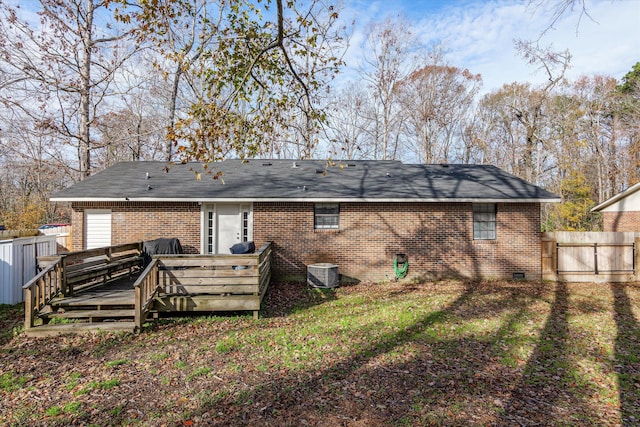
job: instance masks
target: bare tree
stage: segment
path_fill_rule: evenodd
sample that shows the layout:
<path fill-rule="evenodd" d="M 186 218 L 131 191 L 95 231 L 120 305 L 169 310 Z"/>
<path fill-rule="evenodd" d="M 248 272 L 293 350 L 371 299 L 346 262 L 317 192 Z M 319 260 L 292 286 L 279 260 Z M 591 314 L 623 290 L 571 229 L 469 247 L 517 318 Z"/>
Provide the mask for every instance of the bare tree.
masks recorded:
<path fill-rule="evenodd" d="M 539 40 L 551 29 L 555 27 L 558 22 L 564 17 L 572 14 L 577 11 L 578 15 L 578 20 L 576 24 L 576 35 L 578 32 L 580 24 L 583 18 L 586 17 L 593 21 L 593 19 L 588 11 L 586 0 L 529 0 L 528 7 L 532 9 L 535 12 L 546 6 L 550 6 L 552 14 L 551 19 L 548 25 L 541 33 L 538 40 Z"/>
<path fill-rule="evenodd" d="M 522 168 L 523 178 L 535 183 L 540 176 L 543 163 L 537 154 L 544 153 L 545 135 L 545 109 L 555 90 L 564 83 L 565 73 L 569 66 L 571 56 L 568 51 L 560 52 L 555 52 L 550 47 L 542 48 L 531 42 L 517 40 L 516 48 L 528 63 L 543 71 L 548 78 L 547 82 L 538 89 L 530 92 L 525 103 L 514 102 L 509 107 L 517 121 L 523 127 L 525 132 L 524 149 L 522 155 Z M 521 98 L 513 100 L 524 100 Z"/>
<path fill-rule="evenodd" d="M 396 86 L 415 70 L 415 62 L 413 56 L 416 46 L 414 37 L 407 22 L 400 20 L 388 19 L 381 23 L 375 24 L 370 27 L 366 42 L 366 51 L 370 52 L 365 58 L 366 69 L 361 70 L 362 79 L 367 84 L 372 100 L 373 111 L 370 119 L 373 123 L 371 136 L 375 143 L 373 157 L 379 159 L 395 158 L 400 132 L 404 118 L 400 111 Z"/>
<path fill-rule="evenodd" d="M 346 51 L 346 41 L 348 37 L 348 27 L 337 25 L 339 9 L 325 0 L 317 0 L 317 6 L 313 9 L 308 11 L 306 19 L 314 24 L 302 28 L 301 38 L 290 40 L 293 48 L 298 53 L 290 59 L 298 71 L 300 78 L 309 89 L 309 96 L 300 96 L 290 111 L 289 132 L 285 133 L 287 143 L 295 146 L 296 157 L 302 159 L 312 158 L 317 149 L 323 126 L 327 118 L 327 111 L 331 88 L 330 84 L 337 75 L 340 68 L 343 64 L 343 56 Z M 300 5 L 292 4 L 293 8 L 299 9 Z"/>
<path fill-rule="evenodd" d="M 58 206 L 47 202 L 50 193 L 66 186 L 72 181 L 72 172 L 64 167 L 60 153 L 65 150 L 56 133 L 45 127 L 34 127 L 32 121 L 28 118 L 14 116 L 9 120 L 0 120 L 0 222 L 11 229 L 34 228 L 45 222 L 55 221 L 66 215 Z"/>
<path fill-rule="evenodd" d="M 593 166 L 590 174 L 597 192 L 595 199 L 600 200 L 605 200 L 622 190 L 624 186 L 622 161 L 625 151 L 621 144 L 620 120 L 617 114 L 619 98 L 617 97 L 616 88 L 617 81 L 613 77 L 599 76 L 583 77 L 575 82 L 572 88 L 580 114 L 577 123 L 578 141 L 586 145 L 591 155 L 588 159 Z"/>
<path fill-rule="evenodd" d="M 225 18 L 225 1 L 198 0 L 131 2 L 123 0 L 120 2 L 126 7 L 117 11 L 116 16 L 120 21 L 137 23 L 135 30 L 139 42 L 147 44 L 156 54 L 153 64 L 157 71 L 169 84 L 164 107 L 167 111 L 165 137 L 165 160 L 172 161 L 174 154 L 174 147 L 178 143 L 176 133 L 176 122 L 184 113 L 187 105 L 202 97 L 201 81 L 196 77 L 202 68 L 203 55 L 215 45 Z"/>
<path fill-rule="evenodd" d="M 36 24 L 20 16 L 22 10 L 0 1 L 0 56 L 1 66 L 10 73 L 11 79 L 3 84 L 1 98 L 6 107 L 18 110 L 43 126 L 53 129 L 77 150 L 78 170 L 80 180 L 91 174 L 92 127 L 99 112 L 100 105 L 109 94 L 109 87 L 118 69 L 137 49 L 126 41 L 128 33 L 108 24 L 112 12 L 105 1 L 85 0 L 71 0 L 64 2 L 53 0 L 39 0 L 39 20 Z"/>
<path fill-rule="evenodd" d="M 151 62 L 158 58 L 151 55 L 138 55 L 120 70 L 118 79 L 112 84 L 113 94 L 107 113 L 102 115 L 96 120 L 93 152 L 95 167 L 102 169 L 120 161 L 157 160 L 166 159 L 167 125 L 167 94 L 171 92 L 171 82 L 166 80 Z"/>
<path fill-rule="evenodd" d="M 353 83 L 335 94 L 334 99 L 328 111 L 327 136 L 330 154 L 336 158 L 350 160 L 372 158 L 374 153 L 374 144 L 370 137 L 371 133 L 370 128 L 372 124 L 368 113 L 371 109 L 370 100 L 364 88 L 357 83 Z"/>
<path fill-rule="evenodd" d="M 412 143 L 417 157 L 423 163 L 443 162 L 449 162 L 455 154 L 455 145 L 460 143 L 462 132 L 462 125 L 473 104 L 481 84 L 481 76 L 455 67 L 435 63 L 422 67 L 397 84 L 399 100 L 402 106 L 402 110 L 407 117 L 406 135 Z"/>

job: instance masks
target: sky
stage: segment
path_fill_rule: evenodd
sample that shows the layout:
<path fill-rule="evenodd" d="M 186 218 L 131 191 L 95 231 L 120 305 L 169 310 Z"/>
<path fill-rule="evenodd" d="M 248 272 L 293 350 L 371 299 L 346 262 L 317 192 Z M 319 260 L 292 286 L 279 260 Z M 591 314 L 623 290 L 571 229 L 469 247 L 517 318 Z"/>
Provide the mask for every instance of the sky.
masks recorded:
<path fill-rule="evenodd" d="M 448 64 L 466 69 L 475 74 L 481 74 L 483 79 L 483 92 L 490 92 L 512 82 L 540 83 L 547 79 L 545 75 L 526 63 L 514 48 L 514 39 L 537 40 L 540 46 L 550 46 L 557 51 L 569 50 L 572 56 L 571 66 L 566 75 L 571 81 L 583 75 L 604 74 L 620 80 L 640 59 L 640 0 L 585 0 L 588 16 L 580 16 L 580 8 L 566 14 L 542 35 L 552 22 L 551 7 L 561 0 L 534 0 L 532 6 L 528 0 L 387 0 L 380 1 L 344 0 L 343 18 L 355 21 L 350 47 L 345 56 L 346 64 L 352 72 L 362 66 L 362 43 L 370 23 L 383 21 L 387 17 L 402 16 L 413 25 L 413 31 L 425 46 L 440 42 L 445 50 Z M 543 3 L 539 8 L 534 6 Z"/>
<path fill-rule="evenodd" d="M 640 0 L 584 0 L 589 16 L 581 16 L 579 7 L 572 12 L 568 12 L 551 28 L 552 19 L 551 9 L 563 0 L 328 0 L 336 5 L 342 2 L 341 17 L 345 23 L 355 22 L 349 46 L 344 58 L 347 65 L 341 77 L 343 81 L 357 79 L 357 71 L 363 67 L 363 49 L 366 32 L 369 26 L 388 17 L 404 17 L 413 27 L 413 31 L 425 47 L 439 42 L 445 50 L 447 63 L 482 76 L 484 93 L 499 89 L 504 84 L 515 82 L 542 83 L 547 77 L 525 62 L 514 49 L 514 39 L 539 40 L 540 47 L 552 46 L 555 51 L 569 50 L 572 56 L 571 65 L 566 77 L 573 80 L 582 75 L 604 74 L 620 80 L 640 59 Z M 23 13 L 37 9 L 35 0 L 9 0 L 21 3 Z"/>

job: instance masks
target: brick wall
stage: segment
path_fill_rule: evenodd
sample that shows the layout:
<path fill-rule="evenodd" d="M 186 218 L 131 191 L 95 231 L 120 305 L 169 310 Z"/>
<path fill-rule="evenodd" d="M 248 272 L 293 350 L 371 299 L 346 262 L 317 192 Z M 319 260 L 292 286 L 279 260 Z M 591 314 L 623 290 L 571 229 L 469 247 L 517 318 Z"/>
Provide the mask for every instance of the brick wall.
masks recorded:
<path fill-rule="evenodd" d="M 185 253 L 200 253 L 200 206 L 196 203 L 181 203 L 133 202 L 121 202 L 101 203 L 94 202 L 90 203 L 72 203 L 73 243 L 73 250 L 84 250 L 84 209 L 110 209 L 112 213 L 112 245 L 141 241 L 153 240 L 159 238 L 179 238 Z"/>
<path fill-rule="evenodd" d="M 430 278 L 453 276 L 495 278 L 511 278 L 514 273 L 524 273 L 528 279 L 540 278 L 540 207 L 538 203 L 520 204 L 497 204 L 497 239 L 493 241 L 474 241 L 472 227 L 472 205 L 468 203 L 340 203 L 340 230 L 314 230 L 314 203 L 275 203 L 253 203 L 254 240 L 258 248 L 268 240 L 274 243 L 273 276 L 306 275 L 306 265 L 319 262 L 330 262 L 338 265 L 340 274 L 357 279 L 380 281 L 394 278 L 393 260 L 397 253 L 406 253 L 409 257 L 410 276 Z M 187 253 L 200 253 L 200 206 L 195 203 L 118 203 L 85 203 L 73 205 L 73 250 L 81 250 L 83 245 L 83 212 L 88 208 L 112 210 L 112 243 L 116 244 L 165 237 L 178 237 Z"/>
<path fill-rule="evenodd" d="M 525 273 L 526 278 L 540 278 L 540 207 L 538 203 L 522 204 L 499 204 L 497 218 L 497 241 L 474 241 L 472 227 L 472 205 L 468 203 L 341 203 L 340 208 L 340 230 L 314 230 L 313 203 L 254 203 L 254 239 L 259 246 L 266 241 L 274 241 L 274 274 L 279 275 L 304 275 L 308 264 L 319 262 L 337 263 L 341 274 L 358 279 L 379 281 L 394 277 L 393 261 L 396 253 L 406 253 L 409 257 L 410 275 L 430 278 L 452 276 L 496 278 L 511 278 L 514 273 Z"/>
<path fill-rule="evenodd" d="M 603 231 L 608 232 L 640 232 L 640 211 L 628 211 L 626 212 L 603 212 Z"/>

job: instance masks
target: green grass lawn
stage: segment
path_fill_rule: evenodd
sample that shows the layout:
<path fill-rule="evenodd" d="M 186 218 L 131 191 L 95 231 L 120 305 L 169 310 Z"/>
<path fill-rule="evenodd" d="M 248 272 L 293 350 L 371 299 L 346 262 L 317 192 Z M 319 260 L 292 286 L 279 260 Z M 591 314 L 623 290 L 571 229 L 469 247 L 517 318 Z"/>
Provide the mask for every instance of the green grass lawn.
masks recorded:
<path fill-rule="evenodd" d="M 15 333 L 16 307 L 0 307 L 0 324 L 4 329 L 0 336 L 0 425 L 101 425 L 342 426 L 512 425 L 605 426 L 640 425 L 640 285 L 564 284 L 529 282 L 448 282 L 363 284 L 322 291 L 294 283 L 273 283 L 266 298 L 263 318 L 254 321 L 250 316 L 196 317 L 164 320 L 148 325 L 140 335 L 108 334 L 31 339 Z"/>

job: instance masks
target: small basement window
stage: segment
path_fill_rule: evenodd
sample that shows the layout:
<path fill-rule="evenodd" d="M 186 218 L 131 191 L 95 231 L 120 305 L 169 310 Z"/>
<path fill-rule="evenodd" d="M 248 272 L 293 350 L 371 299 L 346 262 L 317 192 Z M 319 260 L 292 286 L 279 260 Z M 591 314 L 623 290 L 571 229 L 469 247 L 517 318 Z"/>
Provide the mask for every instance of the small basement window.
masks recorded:
<path fill-rule="evenodd" d="M 496 240 L 496 205 L 489 203 L 483 203 L 481 204 L 473 204 L 473 236 L 474 240 Z"/>
<path fill-rule="evenodd" d="M 314 206 L 314 229 L 339 229 L 339 221 L 340 207 L 338 203 L 316 203 Z"/>

